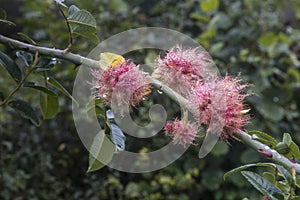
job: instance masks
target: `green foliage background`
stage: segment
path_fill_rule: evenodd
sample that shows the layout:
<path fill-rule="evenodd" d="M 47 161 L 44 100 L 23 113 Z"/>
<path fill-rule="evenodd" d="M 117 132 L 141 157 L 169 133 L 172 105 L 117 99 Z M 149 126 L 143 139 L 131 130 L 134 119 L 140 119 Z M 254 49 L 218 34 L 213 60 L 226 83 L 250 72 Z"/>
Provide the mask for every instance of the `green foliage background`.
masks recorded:
<path fill-rule="evenodd" d="M 149 26 L 157 26 L 173 29 L 189 35 L 206 48 L 223 74 L 238 75 L 241 71 L 241 79 L 252 84 L 249 91 L 256 94 L 246 99 L 253 117 L 247 130 L 260 130 L 269 133 L 276 138 L 281 138 L 284 132 L 289 132 L 297 143 L 300 144 L 300 119 L 299 115 L 300 101 L 300 42 L 300 3 L 296 0 L 283 1 L 277 0 L 260 1 L 256 0 L 187 0 L 181 1 L 135 0 L 129 1 L 115 0 L 64 1 L 68 5 L 73 4 L 92 13 L 97 21 L 99 39 L 103 40 L 117 33 L 133 28 Z M 0 107 L 1 165 L 0 198 L 5 199 L 158 199 L 241 199 L 245 197 L 257 200 L 261 195 L 239 175 L 232 176 L 224 182 L 222 177 L 225 172 L 243 164 L 266 160 L 262 156 L 238 142 L 232 141 L 230 146 L 220 142 L 208 156 L 200 160 L 197 155 L 199 147 L 192 147 L 178 160 L 171 165 L 159 171 L 142 174 L 130 174 L 116 171 L 106 167 L 94 173 L 87 174 L 88 152 L 83 146 L 76 132 L 72 118 L 71 101 L 63 96 L 60 99 L 60 113 L 53 119 L 43 121 L 40 127 L 36 127 L 27 120 L 21 119 L 12 109 Z M 36 0 L 32 1 L 18 0 L 1 0 L 0 6 L 7 11 L 8 19 L 17 23 L 15 28 L 0 26 L 0 33 L 17 39 L 17 32 L 22 31 L 44 46 L 64 49 L 68 43 L 68 35 L 64 22 L 52 0 Z M 72 64 L 61 61 L 51 71 L 50 75 L 60 81 L 71 92 L 76 72 Z M 149 148 L 147 140 L 136 145 L 137 141 L 129 138 L 126 143 L 127 148 L 137 151 L 147 151 L 160 145 L 162 137 L 154 137 Z M 84 38 L 78 37 L 71 50 L 85 56 L 96 44 Z M 0 67 L 0 91 L 7 95 L 16 85 L 4 69 Z M 154 94 L 154 99 L 144 103 L 145 108 L 135 110 L 136 119 L 140 124 L 147 123 L 147 108 L 152 105 L 156 98 L 162 98 L 159 94 Z M 23 90 L 16 95 L 31 102 L 33 106 L 38 107 L 38 94 L 28 90 Z M 1 44 L 0 49 L 13 57 L 15 52 Z M 174 107 L 168 98 L 163 99 L 167 111 Z M 152 56 L 150 52 L 144 59 L 146 60 Z"/>

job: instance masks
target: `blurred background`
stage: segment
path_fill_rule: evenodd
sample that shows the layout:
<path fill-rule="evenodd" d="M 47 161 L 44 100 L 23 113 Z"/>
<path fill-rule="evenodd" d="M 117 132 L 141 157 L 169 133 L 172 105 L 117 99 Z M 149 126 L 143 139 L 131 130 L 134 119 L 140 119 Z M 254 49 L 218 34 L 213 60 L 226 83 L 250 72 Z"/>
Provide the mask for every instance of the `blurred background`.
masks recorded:
<path fill-rule="evenodd" d="M 88 10 L 97 20 L 98 36 L 101 41 L 115 34 L 133 28 L 149 26 L 157 26 L 179 31 L 192 37 L 209 52 L 223 75 L 227 73 L 234 76 L 240 74 L 244 82 L 253 84 L 248 91 L 256 94 L 247 98 L 247 103 L 251 110 L 252 119 L 246 130 L 262 130 L 279 139 L 286 132 L 290 133 L 295 141 L 300 145 L 300 41 L 300 1 L 296 0 L 283 1 L 279 0 L 183 0 L 179 1 L 139 0 L 126 1 L 122 0 L 65 0 L 66 5 L 74 4 L 80 8 Z M 223 174 L 228 171 L 243 164 L 267 160 L 256 152 L 236 141 L 230 141 L 230 145 L 220 141 L 211 153 L 203 159 L 198 159 L 199 146 L 191 146 L 183 156 L 168 167 L 151 173 L 137 174 L 124 173 L 106 167 L 99 171 L 87 174 L 88 160 L 88 153 L 78 137 L 72 118 L 71 100 L 61 95 L 60 100 L 60 113 L 53 119 L 43 121 L 40 127 L 36 127 L 27 120 L 22 119 L 12 109 L 0 107 L 1 164 L 0 199 L 6 200 L 49 199 L 89 199 L 93 200 L 100 199 L 151 199 L 155 200 L 166 199 L 170 200 L 201 199 L 241 199 L 245 197 L 258 200 L 261 196 L 241 175 L 237 174 L 224 181 Z M 8 19 L 16 23 L 16 27 L 0 26 L 0 33 L 9 37 L 18 38 L 17 33 L 22 31 L 36 41 L 39 45 L 64 49 L 68 43 L 68 33 L 63 19 L 52 0 L 1 0 L 0 7 L 7 11 Z M 154 90 L 152 96 L 138 108 L 133 110 L 136 122 L 142 125 L 149 123 L 148 108 L 158 100 L 164 105 L 170 119 L 179 115 L 178 106 L 165 96 Z M 73 64 L 61 60 L 51 71 L 50 75 L 56 78 L 71 92 L 76 73 Z M 126 148 L 136 152 L 145 152 L 159 147 L 169 139 L 161 134 L 149 140 L 138 140 L 127 137 Z M 72 51 L 85 56 L 97 45 L 86 39 L 79 37 L 75 39 Z M 0 67 L 0 91 L 8 93 L 14 89 L 15 84 L 4 69 Z M 152 51 L 145 52 L 141 51 L 133 54 L 135 61 L 147 63 L 156 56 Z M 16 95 L 26 99 L 38 110 L 38 95 L 32 92 L 22 91 Z M 14 57 L 15 52 L 6 46 L 0 44 L 0 50 Z"/>

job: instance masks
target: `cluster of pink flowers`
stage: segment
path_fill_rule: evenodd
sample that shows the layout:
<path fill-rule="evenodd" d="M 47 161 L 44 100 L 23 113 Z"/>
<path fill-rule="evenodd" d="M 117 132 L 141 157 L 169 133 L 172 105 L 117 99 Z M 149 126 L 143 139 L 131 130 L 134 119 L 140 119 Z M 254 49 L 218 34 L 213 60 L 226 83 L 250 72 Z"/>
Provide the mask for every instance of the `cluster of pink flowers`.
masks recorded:
<path fill-rule="evenodd" d="M 157 61 L 158 61 L 158 65 L 154 71 L 153 76 L 161 80 L 165 84 L 177 92 L 183 95 L 190 93 L 190 88 L 199 82 L 203 77 L 207 76 L 209 71 L 207 66 L 212 63 L 211 59 L 199 48 L 194 48 L 183 50 L 181 47 L 177 46 L 168 51 L 164 57 L 158 56 Z"/>
<path fill-rule="evenodd" d="M 218 115 L 222 120 L 222 130 L 220 138 L 227 141 L 230 137 L 234 137 L 234 132 L 242 129 L 246 125 L 249 120 L 249 115 L 244 115 L 247 111 L 244 104 L 244 99 L 247 95 L 241 92 L 248 86 L 240 83 L 241 81 L 240 79 L 231 77 L 227 75 L 225 77 L 219 78 L 214 78 L 208 79 L 202 82 L 195 87 L 193 91 L 188 98 L 189 103 L 189 107 L 192 111 L 196 119 L 200 125 L 204 125 L 208 126 L 212 123 L 215 123 L 211 120 L 213 111 L 215 115 Z"/>
<path fill-rule="evenodd" d="M 176 119 L 176 120 L 167 122 L 164 128 L 165 132 L 167 135 L 171 135 L 175 144 L 177 144 L 177 143 L 182 145 L 193 144 L 198 132 L 198 128 L 195 124 L 188 122 L 190 121 L 180 120 Z"/>
<path fill-rule="evenodd" d="M 135 65 L 131 60 L 127 60 L 124 62 L 119 62 L 116 66 L 110 65 L 105 71 L 95 70 L 92 71 L 92 75 L 97 79 L 92 84 L 96 91 L 95 97 L 103 100 L 106 105 L 111 105 L 112 101 L 118 106 L 121 113 L 123 108 L 129 104 L 132 106 L 136 106 L 145 96 L 151 92 L 150 85 L 142 71 L 139 70 L 137 65 Z"/>
<path fill-rule="evenodd" d="M 168 51 L 166 55 L 161 59 L 160 55 L 157 59 L 159 63 L 154 72 L 154 76 L 158 78 L 165 84 L 166 84 L 180 94 L 185 95 L 189 103 L 188 108 L 193 114 L 199 126 L 204 125 L 207 127 L 221 126 L 222 130 L 220 134 L 220 138 L 227 141 L 230 138 L 234 138 L 234 133 L 244 127 L 249 120 L 249 115 L 245 114 L 247 111 L 244 105 L 244 98 L 247 96 L 241 92 L 248 86 L 242 83 L 238 78 L 234 78 L 227 75 L 222 78 L 217 76 L 208 69 L 209 65 L 213 63 L 208 56 L 197 48 L 191 49 L 183 49 L 179 47 L 175 47 Z M 165 132 L 173 137 L 175 143 L 186 144 L 193 144 L 193 139 L 196 136 L 198 128 L 197 128 L 186 122 L 176 120 L 172 122 L 169 121 L 165 126 Z M 217 123 L 211 119 L 214 118 L 221 119 Z M 212 115 L 219 115 L 216 117 Z"/>

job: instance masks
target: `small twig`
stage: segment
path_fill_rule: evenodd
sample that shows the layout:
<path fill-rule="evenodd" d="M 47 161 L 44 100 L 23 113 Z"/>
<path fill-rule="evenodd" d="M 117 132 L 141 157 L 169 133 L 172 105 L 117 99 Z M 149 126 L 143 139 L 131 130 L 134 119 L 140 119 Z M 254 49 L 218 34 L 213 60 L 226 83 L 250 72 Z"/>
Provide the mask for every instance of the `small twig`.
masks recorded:
<path fill-rule="evenodd" d="M 56 4 L 65 21 L 68 29 L 69 35 L 69 42 L 68 46 L 64 51 L 65 53 L 69 52 L 72 46 L 73 42 L 73 38 L 71 28 L 69 23 L 67 17 L 57 2 Z"/>
<path fill-rule="evenodd" d="M 26 43 L 16 40 L 7 37 L 0 34 L 0 42 L 9 44 L 16 47 L 16 48 L 33 53 L 38 52 L 42 55 L 48 56 L 52 56 L 58 58 L 60 58 L 64 60 L 69 61 L 77 65 L 83 65 L 86 67 L 95 68 L 99 68 L 99 62 L 95 60 L 82 56 L 68 52 L 69 53 L 65 53 L 64 50 L 58 50 L 60 49 L 42 47 Z"/>

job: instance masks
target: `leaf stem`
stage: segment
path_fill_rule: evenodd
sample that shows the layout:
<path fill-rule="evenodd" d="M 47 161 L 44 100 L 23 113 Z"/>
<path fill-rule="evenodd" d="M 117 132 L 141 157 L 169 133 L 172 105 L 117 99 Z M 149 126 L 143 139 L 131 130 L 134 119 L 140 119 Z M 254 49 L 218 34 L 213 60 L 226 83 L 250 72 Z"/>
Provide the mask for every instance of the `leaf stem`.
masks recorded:
<path fill-rule="evenodd" d="M 56 3 L 57 6 L 65 21 L 68 29 L 69 37 L 69 42 L 67 47 L 64 51 L 65 53 L 69 52 L 72 46 L 73 42 L 73 37 L 70 25 L 68 21 L 67 17 L 58 3 Z"/>

